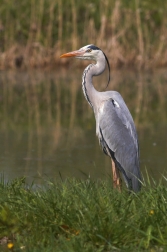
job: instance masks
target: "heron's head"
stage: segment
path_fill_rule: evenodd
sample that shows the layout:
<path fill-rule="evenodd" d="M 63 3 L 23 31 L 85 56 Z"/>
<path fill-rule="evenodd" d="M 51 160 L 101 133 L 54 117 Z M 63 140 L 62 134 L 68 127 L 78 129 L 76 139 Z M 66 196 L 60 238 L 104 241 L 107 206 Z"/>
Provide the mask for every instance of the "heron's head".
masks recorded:
<path fill-rule="evenodd" d="M 110 67 L 109 62 L 106 55 L 105 54 L 101 49 L 92 44 L 91 44 L 83 47 L 78 50 L 66 53 L 61 55 L 60 58 L 74 57 L 79 59 L 88 60 L 101 61 L 103 60 L 105 63 L 105 59 L 106 60 L 108 67 L 109 71 L 109 75 L 108 84 L 110 80 Z"/>
<path fill-rule="evenodd" d="M 90 44 L 92 45 L 87 45 L 83 47 L 78 50 L 67 53 L 64 54 L 59 57 L 61 58 L 70 57 L 74 57 L 80 59 L 86 60 L 90 60 L 99 61 L 97 60 L 103 57 L 103 59 L 105 55 L 100 48 L 96 47 L 97 46 Z"/>
<path fill-rule="evenodd" d="M 61 55 L 60 58 L 63 58 L 74 57 L 78 59 L 88 60 L 101 61 L 105 62 L 106 59 L 106 61 L 108 66 L 109 74 L 107 87 L 110 81 L 110 67 L 109 62 L 106 55 L 105 54 L 101 49 L 94 45 L 87 45 L 85 46 L 80 48 L 79 50 L 71 52 L 66 53 Z"/>

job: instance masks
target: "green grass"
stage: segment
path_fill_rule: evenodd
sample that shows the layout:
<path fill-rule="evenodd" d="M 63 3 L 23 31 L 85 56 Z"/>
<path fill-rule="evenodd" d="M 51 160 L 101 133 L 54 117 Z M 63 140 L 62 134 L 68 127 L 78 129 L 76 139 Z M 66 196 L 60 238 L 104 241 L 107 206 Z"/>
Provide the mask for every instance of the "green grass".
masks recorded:
<path fill-rule="evenodd" d="M 138 194 L 130 194 L 125 190 L 121 193 L 112 189 L 112 185 L 110 180 L 103 181 L 79 180 L 73 179 L 58 183 L 49 181 L 44 188 L 34 188 L 26 185 L 24 179 L 17 179 L 5 185 L 3 177 L 0 184 L 0 240 L 2 241 L 4 237 L 7 237 L 8 241 L 13 243 L 14 247 L 13 251 L 69 251 L 99 251 L 161 251 L 166 251 L 167 247 L 167 186 L 165 180 L 157 185 L 154 181 L 151 186 L 150 183 L 144 184 L 142 191 Z M 0 250 L 7 251 L 7 244 L 0 245 Z"/>

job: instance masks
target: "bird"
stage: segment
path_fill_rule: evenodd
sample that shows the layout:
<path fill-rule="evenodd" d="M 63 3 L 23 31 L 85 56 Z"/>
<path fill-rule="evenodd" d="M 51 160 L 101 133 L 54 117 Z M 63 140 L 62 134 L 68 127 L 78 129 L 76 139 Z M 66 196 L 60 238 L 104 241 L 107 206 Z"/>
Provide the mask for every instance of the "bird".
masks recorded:
<path fill-rule="evenodd" d="M 62 54 L 60 58 L 76 57 L 77 59 L 88 60 L 95 62 L 88 65 L 83 72 L 82 79 L 82 87 L 85 98 L 93 110 L 96 122 L 96 133 L 100 144 L 104 153 L 111 158 L 113 187 L 121 191 L 122 185 L 121 174 L 129 191 L 137 193 L 141 190 L 141 176 L 139 158 L 139 148 L 138 137 L 134 122 L 130 112 L 124 100 L 119 92 L 115 91 L 100 91 L 96 90 L 93 84 L 93 77 L 102 74 L 106 67 L 106 62 L 107 64 L 109 72 L 107 87 L 110 81 L 110 67 L 108 59 L 105 53 L 95 45 L 91 44 L 83 47 L 78 50 Z"/>

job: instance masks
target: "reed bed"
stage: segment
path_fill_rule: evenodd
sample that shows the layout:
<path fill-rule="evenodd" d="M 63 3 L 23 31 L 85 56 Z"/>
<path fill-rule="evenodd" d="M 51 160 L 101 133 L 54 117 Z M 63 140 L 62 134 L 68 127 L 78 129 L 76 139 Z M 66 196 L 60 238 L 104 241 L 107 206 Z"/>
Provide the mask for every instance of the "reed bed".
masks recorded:
<path fill-rule="evenodd" d="M 27 186 L 24 178 L 16 179 L 10 182 L 6 182 L 2 176 L 0 184 L 0 191 L 1 195 L 0 202 L 0 248 L 4 251 L 11 249 L 14 251 L 49 252 L 50 251 L 66 251 L 70 252 L 77 251 L 95 251 L 99 252 L 116 251 L 166 251 L 167 247 L 167 232 L 166 228 L 167 222 L 167 191 L 166 178 L 157 184 L 153 181 L 153 185 L 151 186 L 149 177 L 145 183 L 144 181 L 142 191 L 138 194 L 129 194 L 125 189 L 121 193 L 112 189 L 112 185 L 110 180 L 98 181 L 69 179 L 60 183 L 49 180 L 45 181 L 45 187 L 39 189 L 36 185 Z"/>
<path fill-rule="evenodd" d="M 0 69 L 13 68 L 21 68 L 58 67 L 60 62 L 59 57 L 61 53 L 81 47 L 86 44 L 92 43 L 103 49 L 109 58 L 112 67 L 116 68 L 124 66 L 142 68 L 165 67 L 167 64 L 167 18 L 166 14 L 167 10 L 167 2 L 158 0 L 152 1 L 148 0 L 140 1 L 141 0 L 129 1 L 120 0 L 88 1 L 89 0 L 82 1 L 72 0 L 68 1 L 62 0 L 26 0 L 18 3 L 14 1 L 7 0 L 1 0 L 0 17 Z M 65 59 L 62 64 L 68 64 Z"/>

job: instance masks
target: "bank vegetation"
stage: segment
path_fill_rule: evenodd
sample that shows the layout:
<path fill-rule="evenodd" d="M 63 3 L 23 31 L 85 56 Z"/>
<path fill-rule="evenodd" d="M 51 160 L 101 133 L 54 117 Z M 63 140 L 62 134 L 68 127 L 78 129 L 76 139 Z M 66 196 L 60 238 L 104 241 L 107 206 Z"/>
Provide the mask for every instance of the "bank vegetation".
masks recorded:
<path fill-rule="evenodd" d="M 8 183 L 1 177 L 0 188 L 1 197 L 0 200 L 0 251 L 7 251 L 12 248 L 12 251 L 28 251 L 35 252 L 66 251 L 71 252 L 78 251 L 82 252 L 91 251 L 103 252 L 114 251 L 155 251 L 166 251 L 167 247 L 167 196 L 166 177 L 161 182 L 155 183 L 150 177 L 144 182 L 142 191 L 138 194 L 129 194 L 125 189 L 120 193 L 112 188 L 111 180 L 99 181 L 69 179 L 59 183 L 52 181 L 45 181 L 45 187 L 30 186 L 26 185 L 24 178 L 14 180 Z"/>
<path fill-rule="evenodd" d="M 141 68 L 146 68 L 165 67 L 167 64 L 167 2 L 160 0 L 146 0 L 142 1 L 138 0 L 109 0 L 99 1 L 101 0 L 83 1 L 71 0 L 67 1 L 63 0 L 29 0 L 22 1 L 0 0 L 0 69 L 17 68 L 54 68 L 60 66 L 60 62 L 59 56 L 64 52 L 77 49 L 87 44 L 94 44 L 101 48 L 106 53 L 113 68 L 118 68 L 123 66 Z M 61 64 L 64 65 L 69 61 L 63 60 Z"/>

